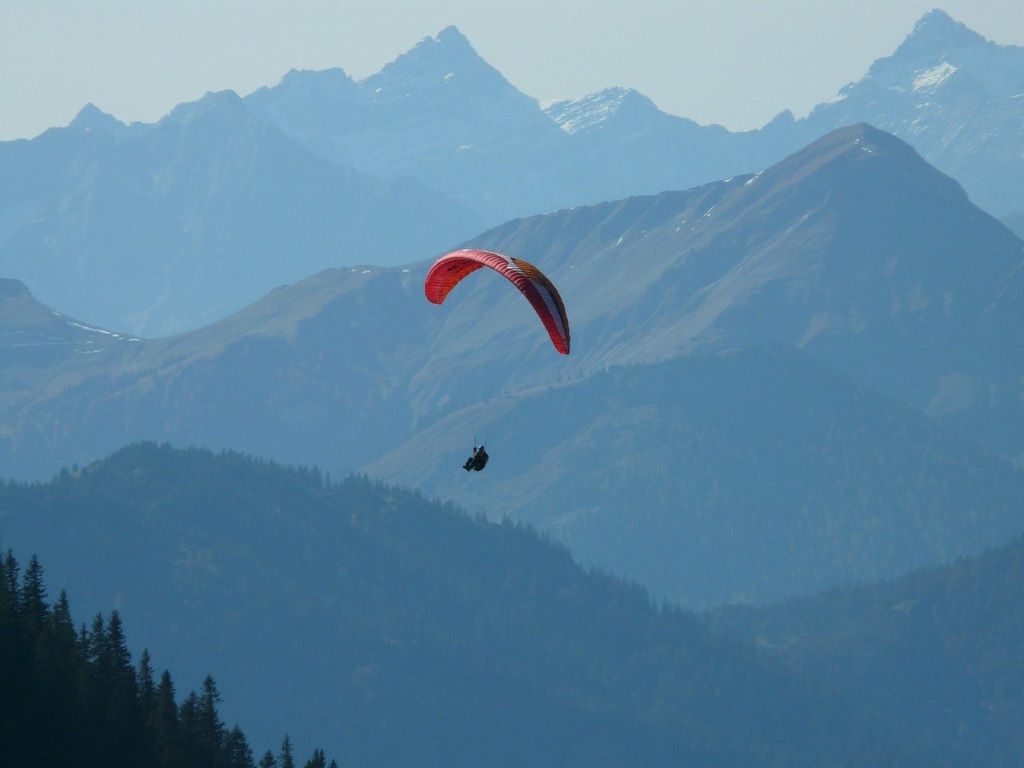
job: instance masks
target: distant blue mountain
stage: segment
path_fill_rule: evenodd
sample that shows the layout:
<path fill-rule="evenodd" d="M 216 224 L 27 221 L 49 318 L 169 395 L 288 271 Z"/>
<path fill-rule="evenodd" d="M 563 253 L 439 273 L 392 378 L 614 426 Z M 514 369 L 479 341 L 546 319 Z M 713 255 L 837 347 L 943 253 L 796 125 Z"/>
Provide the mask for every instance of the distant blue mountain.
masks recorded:
<path fill-rule="evenodd" d="M 367 474 L 454 501 L 470 511 L 525 520 L 564 542 L 582 563 L 639 581 L 660 596 L 689 606 L 775 600 L 843 584 L 894 577 L 914 567 L 944 562 L 997 545 L 1024 530 L 1017 503 L 1024 495 L 1024 473 L 896 401 L 882 397 L 790 349 L 747 348 L 712 354 L 695 354 L 669 362 L 618 368 L 582 380 L 472 404 L 429 426 L 366 468 Z M 473 434 L 488 445 L 491 457 L 487 470 L 478 476 L 460 471 Z"/>
<path fill-rule="evenodd" d="M 893 55 L 874 62 L 864 78 L 841 89 L 833 101 L 820 105 L 796 125 L 799 135 L 808 140 L 843 125 L 864 121 L 904 139 L 936 167 L 961 182 L 974 203 L 998 216 L 1024 212 L 1024 47 L 1002 46 L 987 40 L 939 10 L 933 10 L 924 15 Z"/>
<path fill-rule="evenodd" d="M 904 577 L 873 584 L 863 584 L 774 605 L 734 607 L 705 614 L 706 622 L 721 631 L 757 643 L 765 655 L 783 661 L 794 675 L 810 675 L 848 700 L 862 701 L 897 732 L 910 735 L 913 743 L 939 749 L 953 765 L 1016 766 L 1024 756 L 1019 724 L 1024 716 L 1024 673 L 1019 662 L 1024 624 L 1024 540 L 1018 537 L 1004 546 L 936 568 L 922 569 Z"/>
<path fill-rule="evenodd" d="M 88 322 L 134 334 L 165 335 L 210 323 L 257 299 L 273 286 L 299 279 L 328 266 L 373 262 L 396 263 L 417 259 L 477 230 L 479 220 L 456 202 L 409 179 L 382 180 L 322 160 L 253 115 L 234 92 L 221 92 L 178 107 L 157 124 L 126 126 L 90 105 L 66 128 L 50 130 L 34 140 L 0 143 L 0 173 L 8 181 L 0 192 L 0 274 L 22 280 L 42 300 Z"/>
<path fill-rule="evenodd" d="M 571 142 L 543 112 L 537 102 L 519 91 L 475 52 L 466 38 L 454 27 L 447 27 L 435 37 L 429 37 L 367 79 L 355 83 L 340 70 L 289 72 L 278 85 L 259 89 L 244 99 L 252 110 L 322 157 L 383 177 L 409 176 L 460 201 L 492 225 L 518 215 L 553 209 L 572 201 L 563 182 L 548 190 L 552 179 L 547 169 Z"/>
<path fill-rule="evenodd" d="M 862 80 L 843 87 L 836 98 L 799 120 L 786 111 L 759 130 L 736 133 L 661 112 L 649 99 L 633 90 L 613 87 L 578 99 L 557 102 L 544 108 L 517 90 L 473 51 L 465 37 L 451 27 L 425 40 L 374 76 L 355 83 L 340 71 L 290 73 L 277 85 L 256 91 L 245 100 L 256 111 L 319 155 L 384 176 L 409 175 L 456 198 L 493 224 L 520 215 L 681 188 L 762 169 L 838 127 L 861 123 L 873 124 L 904 139 L 941 170 L 960 181 L 977 204 L 999 216 L 1024 211 L 1024 49 L 991 43 L 936 9 L 924 15 L 894 55 L 875 62 Z"/>
<path fill-rule="evenodd" d="M 23 343 L 34 317 L 47 313 L 23 294 L 9 302 L 0 342 L 18 345 L 20 357 L 5 358 L 0 443 L 6 474 L 38 477 L 144 438 L 237 449 L 343 471 L 357 468 L 488 512 L 529 519 L 569 543 L 588 562 L 642 579 L 663 594 L 696 603 L 746 596 L 761 599 L 881 575 L 975 551 L 1018 532 L 1019 473 L 1008 460 L 1021 455 L 1019 384 L 1024 244 L 900 140 L 864 125 L 835 132 L 763 172 L 696 188 L 516 220 L 477 237 L 470 244 L 519 255 L 541 266 L 560 288 L 573 324 L 574 354 L 558 356 L 524 298 L 493 274 L 477 273 L 438 308 L 423 300 L 422 283 L 429 261 L 403 267 L 330 270 L 272 293 L 232 317 L 180 337 L 139 342 L 116 338 L 101 349 L 72 347 L 59 359 L 32 357 Z M 494 442 L 489 470 L 470 479 L 460 468 L 475 435 Z M 741 518 L 774 530 L 777 540 L 753 540 L 733 523 Z M 707 580 L 700 573 L 709 560 L 730 566 L 728 578 Z M 733 539 L 736 557 L 715 556 L 716 547 Z M 776 545 L 795 553 L 780 561 Z"/>
<path fill-rule="evenodd" d="M 67 129 L 55 129 L 34 140 L 0 143 L 0 170 L 10 182 L 0 193 L 0 275 L 24 281 L 40 299 L 85 321 L 135 334 L 158 335 L 194 328 L 224 316 L 274 287 L 331 266 L 359 264 L 395 265 L 428 257 L 484 228 L 516 217 L 632 196 L 681 189 L 766 168 L 837 127 L 865 122 L 883 128 L 913 145 L 926 159 L 961 182 L 974 202 L 1012 223 L 1024 210 L 1024 52 L 987 41 L 938 10 L 926 14 L 894 54 L 873 64 L 867 75 L 800 120 L 785 112 L 760 130 L 736 133 L 665 114 L 636 91 L 616 88 L 542 108 L 482 59 L 454 26 L 426 39 L 366 80 L 354 81 L 341 70 L 296 71 L 240 100 L 233 94 L 216 94 L 180 107 L 158 124 L 125 126 L 89 104 Z"/>
<path fill-rule="evenodd" d="M 171 666 L 180 691 L 213 674 L 224 694 L 223 717 L 241 724 L 253 745 L 276 746 L 285 731 L 302 754 L 319 745 L 348 765 L 377 765 L 611 768 L 627 764 L 663 768 L 681 765 L 817 766 L 837 758 L 852 766 L 877 765 L 877 756 L 904 759 L 903 736 L 891 734 L 868 713 L 760 658 L 749 644 L 720 641 L 679 609 L 658 610 L 643 590 L 579 568 L 564 550 L 511 523 L 489 524 L 417 495 L 356 478 L 325 485 L 321 474 L 230 455 L 149 445 L 136 445 L 42 485 L 0 484 L 0 528 L 5 548 L 40 554 L 51 590 L 65 589 L 82 616 L 118 609 L 135 654 L 148 647 L 154 664 Z M 926 765 L 930 749 L 915 756 Z"/>

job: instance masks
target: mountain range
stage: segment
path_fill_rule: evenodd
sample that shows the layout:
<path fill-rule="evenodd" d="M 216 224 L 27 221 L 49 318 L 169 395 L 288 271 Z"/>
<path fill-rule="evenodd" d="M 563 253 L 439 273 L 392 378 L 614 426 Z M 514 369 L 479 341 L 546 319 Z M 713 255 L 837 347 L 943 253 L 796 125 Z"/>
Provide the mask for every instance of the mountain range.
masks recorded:
<path fill-rule="evenodd" d="M 44 300 L 89 323 L 131 333 L 158 336 L 208 324 L 257 299 L 276 285 L 296 281 L 330 264 L 410 261 L 478 230 L 478 220 L 464 207 L 408 178 L 384 180 L 326 162 L 254 116 L 234 92 L 221 92 L 178 107 L 157 124 L 126 126 L 88 105 L 67 128 L 52 129 L 32 141 L 0 142 L 0 171 L 9 182 L 0 193 L 0 274 L 24 281 Z"/>
<path fill-rule="evenodd" d="M 697 605 L 726 599 L 779 597 L 847 581 L 888 575 L 988 547 L 1020 531 L 1014 512 L 1022 478 L 1008 459 L 1020 455 L 1019 344 L 1024 244 L 900 140 L 864 125 L 837 131 L 764 172 L 690 190 L 581 208 L 509 222 L 471 241 L 539 263 L 561 288 L 573 325 L 574 355 L 556 356 L 526 302 L 494 275 L 479 274 L 439 309 L 421 298 L 426 264 L 328 271 L 274 292 L 242 312 L 193 334 L 142 342 L 93 331 L 84 339 L 32 328 L 40 316 L 65 329 L 70 321 L 34 304 L 15 283 L 4 306 L 5 380 L 1 442 L 7 475 L 37 477 L 143 438 L 233 448 L 339 471 L 357 469 L 460 502 L 490 515 L 523 517 L 567 542 L 585 562 L 642 580 L 662 594 Z M 494 467 L 472 481 L 458 469 L 476 434 L 490 443 Z M 724 541 L 735 546 L 728 580 L 699 574 Z M 791 553 L 785 558 L 730 522 L 754 519 Z"/>
<path fill-rule="evenodd" d="M 875 62 L 865 76 L 799 120 L 784 112 L 760 130 L 737 133 L 663 113 L 645 95 L 619 87 L 542 108 L 483 60 L 457 28 L 446 27 L 365 80 L 355 81 L 340 69 L 290 72 L 279 82 L 241 98 L 228 91 L 180 106 L 157 124 L 126 126 L 89 105 L 68 128 L 54 129 L 31 141 L 0 142 L 0 170 L 9 181 L 0 197 L 0 276 L 24 281 L 39 299 L 89 323 L 136 335 L 166 335 L 200 327 L 246 305 L 270 289 L 325 268 L 366 264 L 385 266 L 416 262 L 509 218 L 694 186 L 763 169 L 836 128 L 866 122 L 905 139 L 933 164 L 959 181 L 976 204 L 1011 223 L 1024 213 L 1024 97 L 1024 49 L 989 42 L 938 10 L 927 13 L 893 55 Z"/>
<path fill-rule="evenodd" d="M 472 49 L 471 44 L 454 26 L 424 40 L 375 75 L 357 83 L 339 69 L 315 72 L 292 71 L 279 84 L 256 91 L 245 100 L 257 113 L 321 156 L 383 176 L 409 175 L 456 198 L 492 223 L 531 213 L 692 186 L 764 168 L 836 128 L 864 122 L 902 137 L 938 168 L 963 183 L 974 202 L 997 216 L 1024 213 L 1024 131 L 1024 49 L 990 42 L 936 8 L 923 16 L 893 55 L 876 61 L 860 81 L 844 86 L 834 98 L 800 119 L 785 111 L 759 130 L 736 133 L 662 112 L 643 94 L 620 86 L 542 107 L 513 87 Z"/>
<path fill-rule="evenodd" d="M 67 472 L 42 485 L 0 485 L 0 522 L 6 546 L 39 552 L 52 590 L 65 588 L 80 611 L 118 609 L 131 642 L 172 666 L 180 685 L 199 680 L 213 670 L 227 697 L 221 708 L 229 722 L 239 722 L 254 744 L 272 744 L 286 730 L 302 753 L 316 743 L 349 765 L 615 766 L 639 761 L 646 765 L 820 765 L 829 759 L 862 766 L 906 757 L 899 738 L 858 707 L 759 658 L 751 645 L 717 639 L 686 612 L 655 608 L 643 590 L 579 568 L 564 551 L 518 525 L 486 523 L 411 493 L 354 478 L 329 484 L 318 473 L 227 454 L 136 445 L 74 473 Z M 927 748 L 914 756 L 924 765 L 931 755 Z"/>
<path fill-rule="evenodd" d="M 797 126 L 807 141 L 839 125 L 863 121 L 894 134 L 908 142 L 931 163 L 960 182 L 976 204 L 998 216 L 1024 213 L 1024 67 L 1024 47 L 996 45 L 936 9 L 926 14 L 892 55 L 874 62 L 863 79 L 843 87 L 832 101 L 818 106 Z"/>
<path fill-rule="evenodd" d="M 71 124 L 28 141 L 0 143 L 0 349 L 0 544 L 48 562 L 47 582 L 87 614 L 119 611 L 110 646 L 135 687 L 121 628 L 188 687 L 203 682 L 209 732 L 224 738 L 211 672 L 230 695 L 222 710 L 260 744 L 290 733 L 301 752 L 324 746 L 345 765 L 1013 766 L 1021 762 L 1020 608 L 1024 482 L 1024 280 L 1023 49 L 999 46 L 932 10 L 893 54 L 800 120 L 785 112 L 760 130 L 738 134 L 664 114 L 644 95 L 621 87 L 541 107 L 490 67 L 455 28 L 447 28 L 361 82 L 338 70 L 295 73 L 248 96 L 213 93 L 151 125 L 127 125 L 89 105 Z M 572 326 L 573 354 L 557 355 L 528 301 L 490 269 L 472 274 L 440 308 L 425 300 L 422 283 L 433 256 L 460 245 L 512 254 L 540 267 L 560 289 Z M 55 649 L 10 643 L 12 621 L 37 638 L 45 593 L 34 557 L 20 601 L 13 555 L 4 560 L 0 634 L 5 669 L 91 696 L 72 667 L 36 668 Z M 102 617 L 62 650 L 103 674 Z M 484 442 L 492 458 L 484 473 L 462 471 L 469 449 Z M 60 598 L 60 636 L 73 640 L 66 599 Z"/>
<path fill-rule="evenodd" d="M 795 676 L 811 675 L 847 699 L 861 701 L 901 733 L 914 734 L 912 741 L 936 747 L 958 764 L 1011 765 L 1020 761 L 1024 748 L 1019 725 L 1024 709 L 1019 655 L 1024 602 L 1024 542 L 1019 538 L 979 555 L 884 582 L 847 587 L 810 597 L 758 608 L 734 606 L 705 614 L 708 624 L 733 637 L 756 642 L 768 655 L 783 660 Z"/>
<path fill-rule="evenodd" d="M 565 551 L 511 521 L 490 524 L 409 492 L 356 478 L 334 483 L 315 470 L 289 468 L 239 455 L 138 444 L 46 483 L 0 485 L 0 528 L 5 546 L 40 551 L 51 589 L 65 589 L 84 613 L 117 609 L 136 655 L 142 647 L 175 666 L 178 681 L 200 680 L 213 668 L 224 692 L 223 713 L 243 724 L 250 737 L 266 744 L 286 728 L 300 750 L 320 743 L 349 764 L 615 765 L 624 761 L 648 765 L 791 765 L 1012 766 L 1021 760 L 1020 722 L 1021 539 L 971 558 L 888 581 L 835 590 L 775 605 L 726 607 L 696 615 L 653 603 L 641 589 L 576 566 Z"/>

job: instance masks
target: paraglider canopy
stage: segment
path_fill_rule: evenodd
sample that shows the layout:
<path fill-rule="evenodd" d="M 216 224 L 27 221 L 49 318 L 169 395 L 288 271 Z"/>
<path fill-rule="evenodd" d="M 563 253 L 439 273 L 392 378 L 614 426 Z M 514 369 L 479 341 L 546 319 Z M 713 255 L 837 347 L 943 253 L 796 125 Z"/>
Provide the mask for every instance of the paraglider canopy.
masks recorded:
<path fill-rule="evenodd" d="M 468 275 L 483 267 L 489 267 L 502 275 L 518 288 L 530 303 L 546 329 L 556 350 L 567 355 L 570 351 L 570 335 L 569 324 L 564 305 L 558 291 L 548 278 L 535 266 L 524 260 L 493 252 L 473 249 L 463 249 L 446 254 L 436 261 L 427 274 L 424 285 L 426 298 L 433 303 L 442 304 L 452 289 Z"/>

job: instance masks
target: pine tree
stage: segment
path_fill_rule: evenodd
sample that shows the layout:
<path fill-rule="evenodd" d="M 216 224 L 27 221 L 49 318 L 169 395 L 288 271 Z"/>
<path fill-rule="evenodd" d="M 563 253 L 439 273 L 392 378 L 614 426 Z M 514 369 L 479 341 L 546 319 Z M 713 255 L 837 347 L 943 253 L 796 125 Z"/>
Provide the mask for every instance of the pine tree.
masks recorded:
<path fill-rule="evenodd" d="M 289 735 L 285 735 L 282 744 L 280 758 L 280 768 L 295 768 L 294 760 L 292 752 L 292 746 Z"/>
<path fill-rule="evenodd" d="M 156 704 L 156 691 L 150 657 L 148 649 L 144 649 L 141 655 L 137 674 L 139 701 L 144 722 L 149 726 L 153 720 Z"/>
<path fill-rule="evenodd" d="M 59 643 L 69 656 L 76 650 L 76 633 L 66 592 L 61 590 L 57 601 L 54 605 L 50 618 L 54 633 L 58 639 Z"/>
<path fill-rule="evenodd" d="M 170 768 L 179 764 L 180 747 L 179 732 L 179 717 L 175 697 L 175 690 L 170 673 L 165 670 L 162 675 L 156 693 L 155 708 L 151 728 L 154 755 L 158 768 Z"/>
<path fill-rule="evenodd" d="M 203 682 L 202 693 L 198 700 L 198 706 L 196 711 L 198 748 L 211 765 L 215 763 L 217 756 L 221 753 L 224 742 L 224 726 L 218 715 L 216 705 L 222 700 L 212 676 L 207 675 Z"/>
<path fill-rule="evenodd" d="M 304 768 L 327 768 L 326 758 L 323 750 L 318 748 L 314 750 L 313 756 L 305 763 Z"/>
<path fill-rule="evenodd" d="M 33 641 L 40 632 L 47 613 L 46 590 L 43 578 L 42 568 L 36 556 L 33 555 L 24 576 L 21 597 L 22 620 L 25 624 L 28 638 Z"/>
<path fill-rule="evenodd" d="M 131 659 L 119 614 L 116 610 L 111 613 L 107 628 L 105 648 L 109 664 L 110 708 L 107 716 L 115 720 L 125 720 L 138 714 L 138 691 L 136 674 Z"/>
<path fill-rule="evenodd" d="M 97 671 L 101 668 L 106 669 L 109 665 L 109 655 L 106 651 L 106 624 L 102 614 L 97 614 L 94 618 L 86 637 L 85 651 L 86 660 L 97 667 Z"/>
<path fill-rule="evenodd" d="M 11 723 L 15 714 L 16 705 L 12 691 L 22 690 L 23 683 L 20 678 L 22 669 L 18 657 L 19 646 L 18 619 L 19 612 L 18 577 L 18 565 L 9 551 L 6 557 L 0 564 L 0 723 Z M 3 747 L 0 743 L 0 756 L 4 755 Z"/>
<path fill-rule="evenodd" d="M 20 568 L 12 553 L 9 549 L 3 561 L 2 571 L 0 569 L 0 580 L 2 580 L 2 591 L 8 597 L 12 611 L 17 614 L 20 608 L 19 583 L 19 574 Z"/>
<path fill-rule="evenodd" d="M 102 614 L 97 614 L 93 619 L 89 631 L 83 629 L 80 635 L 78 653 L 81 660 L 78 677 L 80 690 L 81 722 L 83 734 L 81 748 L 84 754 L 90 756 L 94 765 L 109 757 L 110 741 L 106 721 L 106 714 L 110 694 L 109 685 L 109 655 L 106 650 L 106 626 Z"/>
<path fill-rule="evenodd" d="M 228 768 L 253 768 L 253 757 L 252 752 L 241 729 L 236 725 L 226 736 L 224 748 L 224 759 L 221 763 Z"/>
<path fill-rule="evenodd" d="M 278 763 L 271 750 L 267 750 L 258 763 L 258 768 L 278 768 Z"/>
<path fill-rule="evenodd" d="M 53 609 L 46 612 L 41 631 L 37 637 L 33 655 L 35 699 L 38 708 L 33 718 L 38 729 L 35 748 L 37 757 L 42 763 L 55 766 L 70 763 L 69 745 L 75 743 L 81 735 L 78 731 L 79 670 L 80 662 L 75 631 L 66 594 L 62 591 Z"/>
<path fill-rule="evenodd" d="M 179 709 L 179 734 L 181 749 L 181 758 L 184 764 L 193 768 L 205 768 L 211 764 L 209 757 L 200 747 L 201 740 L 199 735 L 201 730 L 199 715 L 200 703 L 197 694 L 193 691 L 186 698 Z"/>

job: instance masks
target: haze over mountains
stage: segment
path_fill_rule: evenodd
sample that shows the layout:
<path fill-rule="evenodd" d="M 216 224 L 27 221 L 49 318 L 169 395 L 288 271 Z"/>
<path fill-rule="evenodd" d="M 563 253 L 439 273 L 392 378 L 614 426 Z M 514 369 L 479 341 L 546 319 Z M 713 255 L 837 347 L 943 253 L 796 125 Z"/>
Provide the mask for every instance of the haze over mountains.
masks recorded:
<path fill-rule="evenodd" d="M 240 99 L 232 93 L 213 94 L 177 109 L 157 124 L 125 126 L 89 106 L 68 128 L 49 131 L 34 140 L 0 143 L 0 169 L 9 181 L 0 200 L 0 275 L 24 281 L 39 299 L 85 321 L 134 335 L 164 335 L 198 327 L 249 303 L 266 291 L 324 268 L 361 264 L 396 265 L 427 258 L 488 227 L 518 216 L 697 185 L 765 168 L 835 128 L 866 121 L 904 138 L 930 161 L 962 183 L 975 203 L 1012 223 L 1024 210 L 1024 97 L 1024 51 L 986 41 L 937 10 L 924 16 L 893 56 L 877 61 L 866 76 L 799 121 L 786 112 L 759 131 L 736 133 L 662 113 L 642 94 L 619 88 L 542 108 L 478 56 L 464 36 L 453 26 L 426 40 L 366 80 L 355 82 L 341 70 L 292 71 L 279 82 Z"/>
<path fill-rule="evenodd" d="M 35 486 L 0 485 L 0 518 L 6 546 L 37 549 L 47 566 L 52 590 L 66 585 L 86 615 L 116 599 L 130 639 L 174 667 L 177 680 L 199 679 L 214 667 L 222 690 L 232 692 L 222 709 L 257 744 L 272 743 L 284 728 L 304 752 L 317 743 L 348 765 L 618 766 L 640 758 L 645 765 L 820 765 L 831 758 L 862 766 L 903 754 L 900 740 L 855 706 L 832 698 L 812 680 L 792 679 L 744 644 L 722 643 L 681 611 L 654 609 L 644 591 L 580 569 L 566 552 L 511 524 L 487 524 L 412 494 L 356 479 L 326 486 L 319 475 L 229 455 L 142 445 L 126 449 L 78 473 Z"/>
<path fill-rule="evenodd" d="M 784 659 L 795 675 L 810 674 L 833 685 L 849 700 L 867 701 L 872 711 L 920 744 L 935 747 L 957 764 L 1011 765 L 1024 755 L 1020 726 L 1024 703 L 1019 654 L 1024 603 L 1024 542 L 1019 538 L 982 555 L 877 584 L 861 585 L 768 607 L 733 607 L 705 615 L 708 622 L 736 636 L 756 641 L 769 655 Z"/>
<path fill-rule="evenodd" d="M 275 285 L 300 279 L 328 263 L 365 263 L 429 251 L 473 232 L 477 222 L 463 207 L 407 179 L 385 181 L 326 163 L 252 115 L 236 95 L 225 91 L 179 107 L 157 124 L 126 126 L 88 106 L 68 128 L 50 130 L 34 140 L 0 143 L 0 171 L 9 181 L 2 192 L 5 225 L 0 233 L 0 273 L 23 280 L 63 311 L 113 329 L 156 336 L 209 323 L 253 301 Z"/>
<path fill-rule="evenodd" d="M 990 546 L 1019 531 L 1020 473 L 1005 459 L 1021 453 L 1016 385 L 1023 364 L 1013 340 L 1021 324 L 1024 245 L 902 142 L 866 125 L 838 131 L 762 173 L 683 191 L 512 221 L 471 241 L 543 264 L 571 308 L 575 353 L 556 357 L 523 299 L 492 275 L 460 288 L 451 307 L 435 308 L 421 298 L 424 263 L 404 268 L 332 270 L 271 294 L 246 310 L 196 333 L 142 343 L 116 338 L 102 351 L 47 341 L 15 323 L 3 330 L 24 364 L 11 366 L 4 398 L 4 458 L 22 477 L 56 471 L 56 460 L 84 462 L 143 437 L 234 448 L 343 471 L 356 467 L 496 515 L 511 514 L 555 533 L 586 561 L 642 580 L 660 593 L 695 605 L 739 597 L 765 599 L 898 572 Z M 504 470 L 469 480 L 457 469 L 475 434 L 492 441 L 493 461 Z M 772 531 L 787 557 L 744 528 L 753 550 L 743 549 L 736 518 Z M 29 353 L 65 349 L 64 360 L 36 362 Z M 721 565 L 721 578 L 700 575 L 711 558 Z M 730 540 L 735 558 L 718 552 Z M 621 507 L 642 497 L 633 514 Z"/>
<path fill-rule="evenodd" d="M 0 151 L 0 322 L 0 544 L 44 557 L 52 590 L 66 587 L 84 615 L 117 607 L 131 636 L 190 686 L 212 672 L 230 694 L 224 709 L 259 744 L 291 732 L 304 752 L 321 745 L 347 765 L 1017 766 L 1023 759 L 1019 657 L 1021 502 L 1024 497 L 1024 242 L 1015 233 L 1024 214 L 1023 49 L 994 45 L 935 10 L 924 16 L 898 50 L 802 120 L 785 113 L 760 130 L 738 134 L 661 113 L 644 95 L 620 87 L 543 107 L 511 85 L 451 26 L 361 82 L 338 70 L 294 72 L 248 96 L 212 93 L 151 125 L 126 125 L 88 105 L 72 124 Z M 424 300 L 422 280 L 434 256 L 459 244 L 508 253 L 537 264 L 559 286 L 572 326 L 573 354 L 557 355 L 527 301 L 489 269 L 474 273 L 440 308 Z M 28 584 L 19 603 L 12 557 L 0 564 L 0 672 L 57 655 L 20 653 L 46 611 Z M 37 670 L 54 704 L 91 695 L 65 668 Z M 70 652 L 103 673 L 102 633 L 82 633 Z M 460 469 L 470 447 L 485 441 L 492 458 L 485 473 Z M 740 602 L 761 605 L 689 614 L 686 610 Z M 234 748 L 238 768 L 254 768 L 252 756 Z M 121 767 L 92 755 L 80 764 Z"/>
<path fill-rule="evenodd" d="M 907 141 L 931 163 L 960 182 L 976 204 L 998 216 L 1024 213 L 1024 60 L 1024 47 L 996 45 L 941 12 L 933 9 L 918 22 L 913 31 L 891 56 L 874 62 L 864 79 L 841 88 L 835 100 L 817 107 L 797 125 L 806 141 L 841 125 L 864 120 Z"/>

